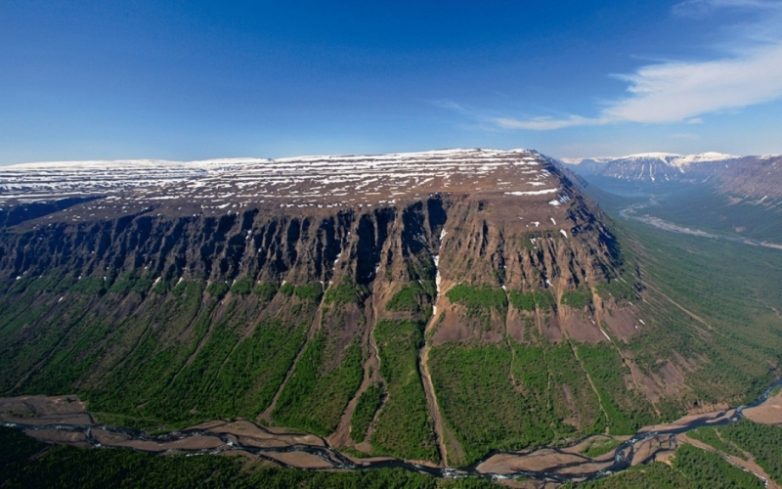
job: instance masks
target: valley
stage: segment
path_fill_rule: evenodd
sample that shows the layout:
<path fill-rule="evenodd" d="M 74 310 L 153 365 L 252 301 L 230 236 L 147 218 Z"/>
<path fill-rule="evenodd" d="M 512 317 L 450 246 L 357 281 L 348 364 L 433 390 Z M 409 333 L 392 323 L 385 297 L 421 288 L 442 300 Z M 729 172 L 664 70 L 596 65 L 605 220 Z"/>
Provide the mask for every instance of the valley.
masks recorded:
<path fill-rule="evenodd" d="M 636 220 L 665 231 L 712 239 L 725 240 L 752 246 L 756 246 L 774 249 L 782 250 L 782 244 L 765 241 L 759 241 L 751 238 L 728 235 L 717 234 L 699 229 L 691 228 L 673 223 L 649 214 L 638 214 L 653 205 L 653 201 L 648 203 L 634 204 L 621 210 L 620 214 L 622 218 Z"/>

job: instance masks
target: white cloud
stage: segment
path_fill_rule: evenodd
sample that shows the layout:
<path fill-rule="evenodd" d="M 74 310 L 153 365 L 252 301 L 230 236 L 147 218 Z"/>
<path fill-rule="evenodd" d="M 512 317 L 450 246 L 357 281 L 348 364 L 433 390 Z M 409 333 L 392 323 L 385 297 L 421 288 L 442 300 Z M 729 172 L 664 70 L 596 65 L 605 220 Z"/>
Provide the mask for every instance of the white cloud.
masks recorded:
<path fill-rule="evenodd" d="M 701 123 L 704 115 L 727 110 L 734 110 L 782 98 L 782 19 L 782 1 L 748 0 L 687 0 L 674 7 L 674 12 L 680 15 L 709 12 L 716 9 L 739 8 L 757 14 L 758 19 L 744 30 L 740 38 L 731 40 L 733 51 L 720 58 L 710 60 L 657 63 L 641 67 L 634 73 L 617 77 L 627 83 L 626 94 L 604 106 L 596 117 L 572 115 L 563 118 L 539 117 L 520 119 L 504 117 L 493 120 L 498 127 L 506 129 L 551 130 L 573 127 L 625 122 L 648 123 Z M 772 31 L 768 27 L 774 25 L 775 36 L 757 44 L 757 38 L 751 35 L 752 31 Z"/>
<path fill-rule="evenodd" d="M 658 64 L 644 67 L 634 74 L 624 78 L 631 83 L 627 90 L 630 96 L 620 100 L 605 109 L 604 113 L 611 119 L 638 122 L 676 122 L 720 110 L 740 108 L 775 99 L 782 96 L 782 44 L 776 44 L 736 57 L 704 62 Z"/>

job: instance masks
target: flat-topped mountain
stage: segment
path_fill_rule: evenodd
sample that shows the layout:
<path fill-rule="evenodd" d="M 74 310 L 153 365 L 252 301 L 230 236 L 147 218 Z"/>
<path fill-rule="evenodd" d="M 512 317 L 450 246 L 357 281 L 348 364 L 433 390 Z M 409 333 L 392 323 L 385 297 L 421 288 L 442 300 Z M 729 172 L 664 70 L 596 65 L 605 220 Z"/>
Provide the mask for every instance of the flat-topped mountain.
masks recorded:
<path fill-rule="evenodd" d="M 452 465 L 470 464 L 493 449 L 513 449 L 596 433 L 629 433 L 643 424 L 684 412 L 696 404 L 741 395 L 743 387 L 729 382 L 714 384 L 704 369 L 715 358 L 708 346 L 713 340 L 684 313 L 670 312 L 645 277 L 640 258 L 618 239 L 612 225 L 555 161 L 533 151 L 454 150 L 370 156 L 325 156 L 267 160 L 218 160 L 190 163 L 152 162 L 98 162 L 19 165 L 0 169 L 0 288 L 0 390 L 4 393 L 80 394 L 94 411 L 139 427 L 185 426 L 213 419 L 240 417 L 318 435 L 334 447 Z"/>

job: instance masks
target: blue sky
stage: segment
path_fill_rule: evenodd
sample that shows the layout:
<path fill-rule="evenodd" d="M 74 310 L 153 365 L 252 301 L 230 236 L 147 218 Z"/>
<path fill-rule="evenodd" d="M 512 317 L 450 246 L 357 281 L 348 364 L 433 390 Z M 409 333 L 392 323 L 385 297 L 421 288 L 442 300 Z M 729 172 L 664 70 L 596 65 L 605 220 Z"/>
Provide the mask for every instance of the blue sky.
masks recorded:
<path fill-rule="evenodd" d="M 479 2 L 375 1 L 337 2 L 73 1 L 3 0 L 0 4 L 0 163 L 73 159 L 159 158 L 187 160 L 217 157 L 401 151 L 453 147 L 530 147 L 558 157 L 596 156 L 647 151 L 762 153 L 782 153 L 782 2 L 761 0 L 611 1 L 488 1 Z"/>

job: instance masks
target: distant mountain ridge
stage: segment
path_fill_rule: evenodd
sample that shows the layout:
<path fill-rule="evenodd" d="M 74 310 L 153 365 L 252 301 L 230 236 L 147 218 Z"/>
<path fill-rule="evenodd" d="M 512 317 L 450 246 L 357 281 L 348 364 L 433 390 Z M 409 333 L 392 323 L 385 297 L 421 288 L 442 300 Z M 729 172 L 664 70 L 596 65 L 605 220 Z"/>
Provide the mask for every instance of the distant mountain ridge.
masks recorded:
<path fill-rule="evenodd" d="M 711 185 L 723 193 L 744 197 L 771 198 L 782 198 L 782 155 L 741 156 L 712 152 L 685 155 L 659 152 L 660 153 L 645 153 L 616 157 L 604 157 L 561 160 L 573 171 L 585 178 L 608 178 L 633 182 L 652 184 L 678 183 L 707 184 Z"/>
<path fill-rule="evenodd" d="M 707 164 L 711 165 L 737 158 L 736 156 L 722 153 L 712 152 L 684 155 L 674 153 L 655 152 L 651 153 L 642 153 L 617 157 L 606 157 L 586 158 L 579 160 L 566 160 L 565 163 L 571 164 L 577 173 L 584 175 L 596 175 L 628 180 L 656 182 L 677 180 L 692 167 Z"/>
<path fill-rule="evenodd" d="M 602 164 L 616 162 L 650 162 L 661 163 L 671 166 L 682 168 L 694 163 L 715 162 L 738 158 L 738 156 L 719 152 L 707 152 L 692 154 L 684 154 L 661 152 L 650 152 L 646 153 L 640 153 L 621 156 L 596 157 L 576 158 L 566 158 L 561 161 L 574 165 L 583 164 Z"/>

